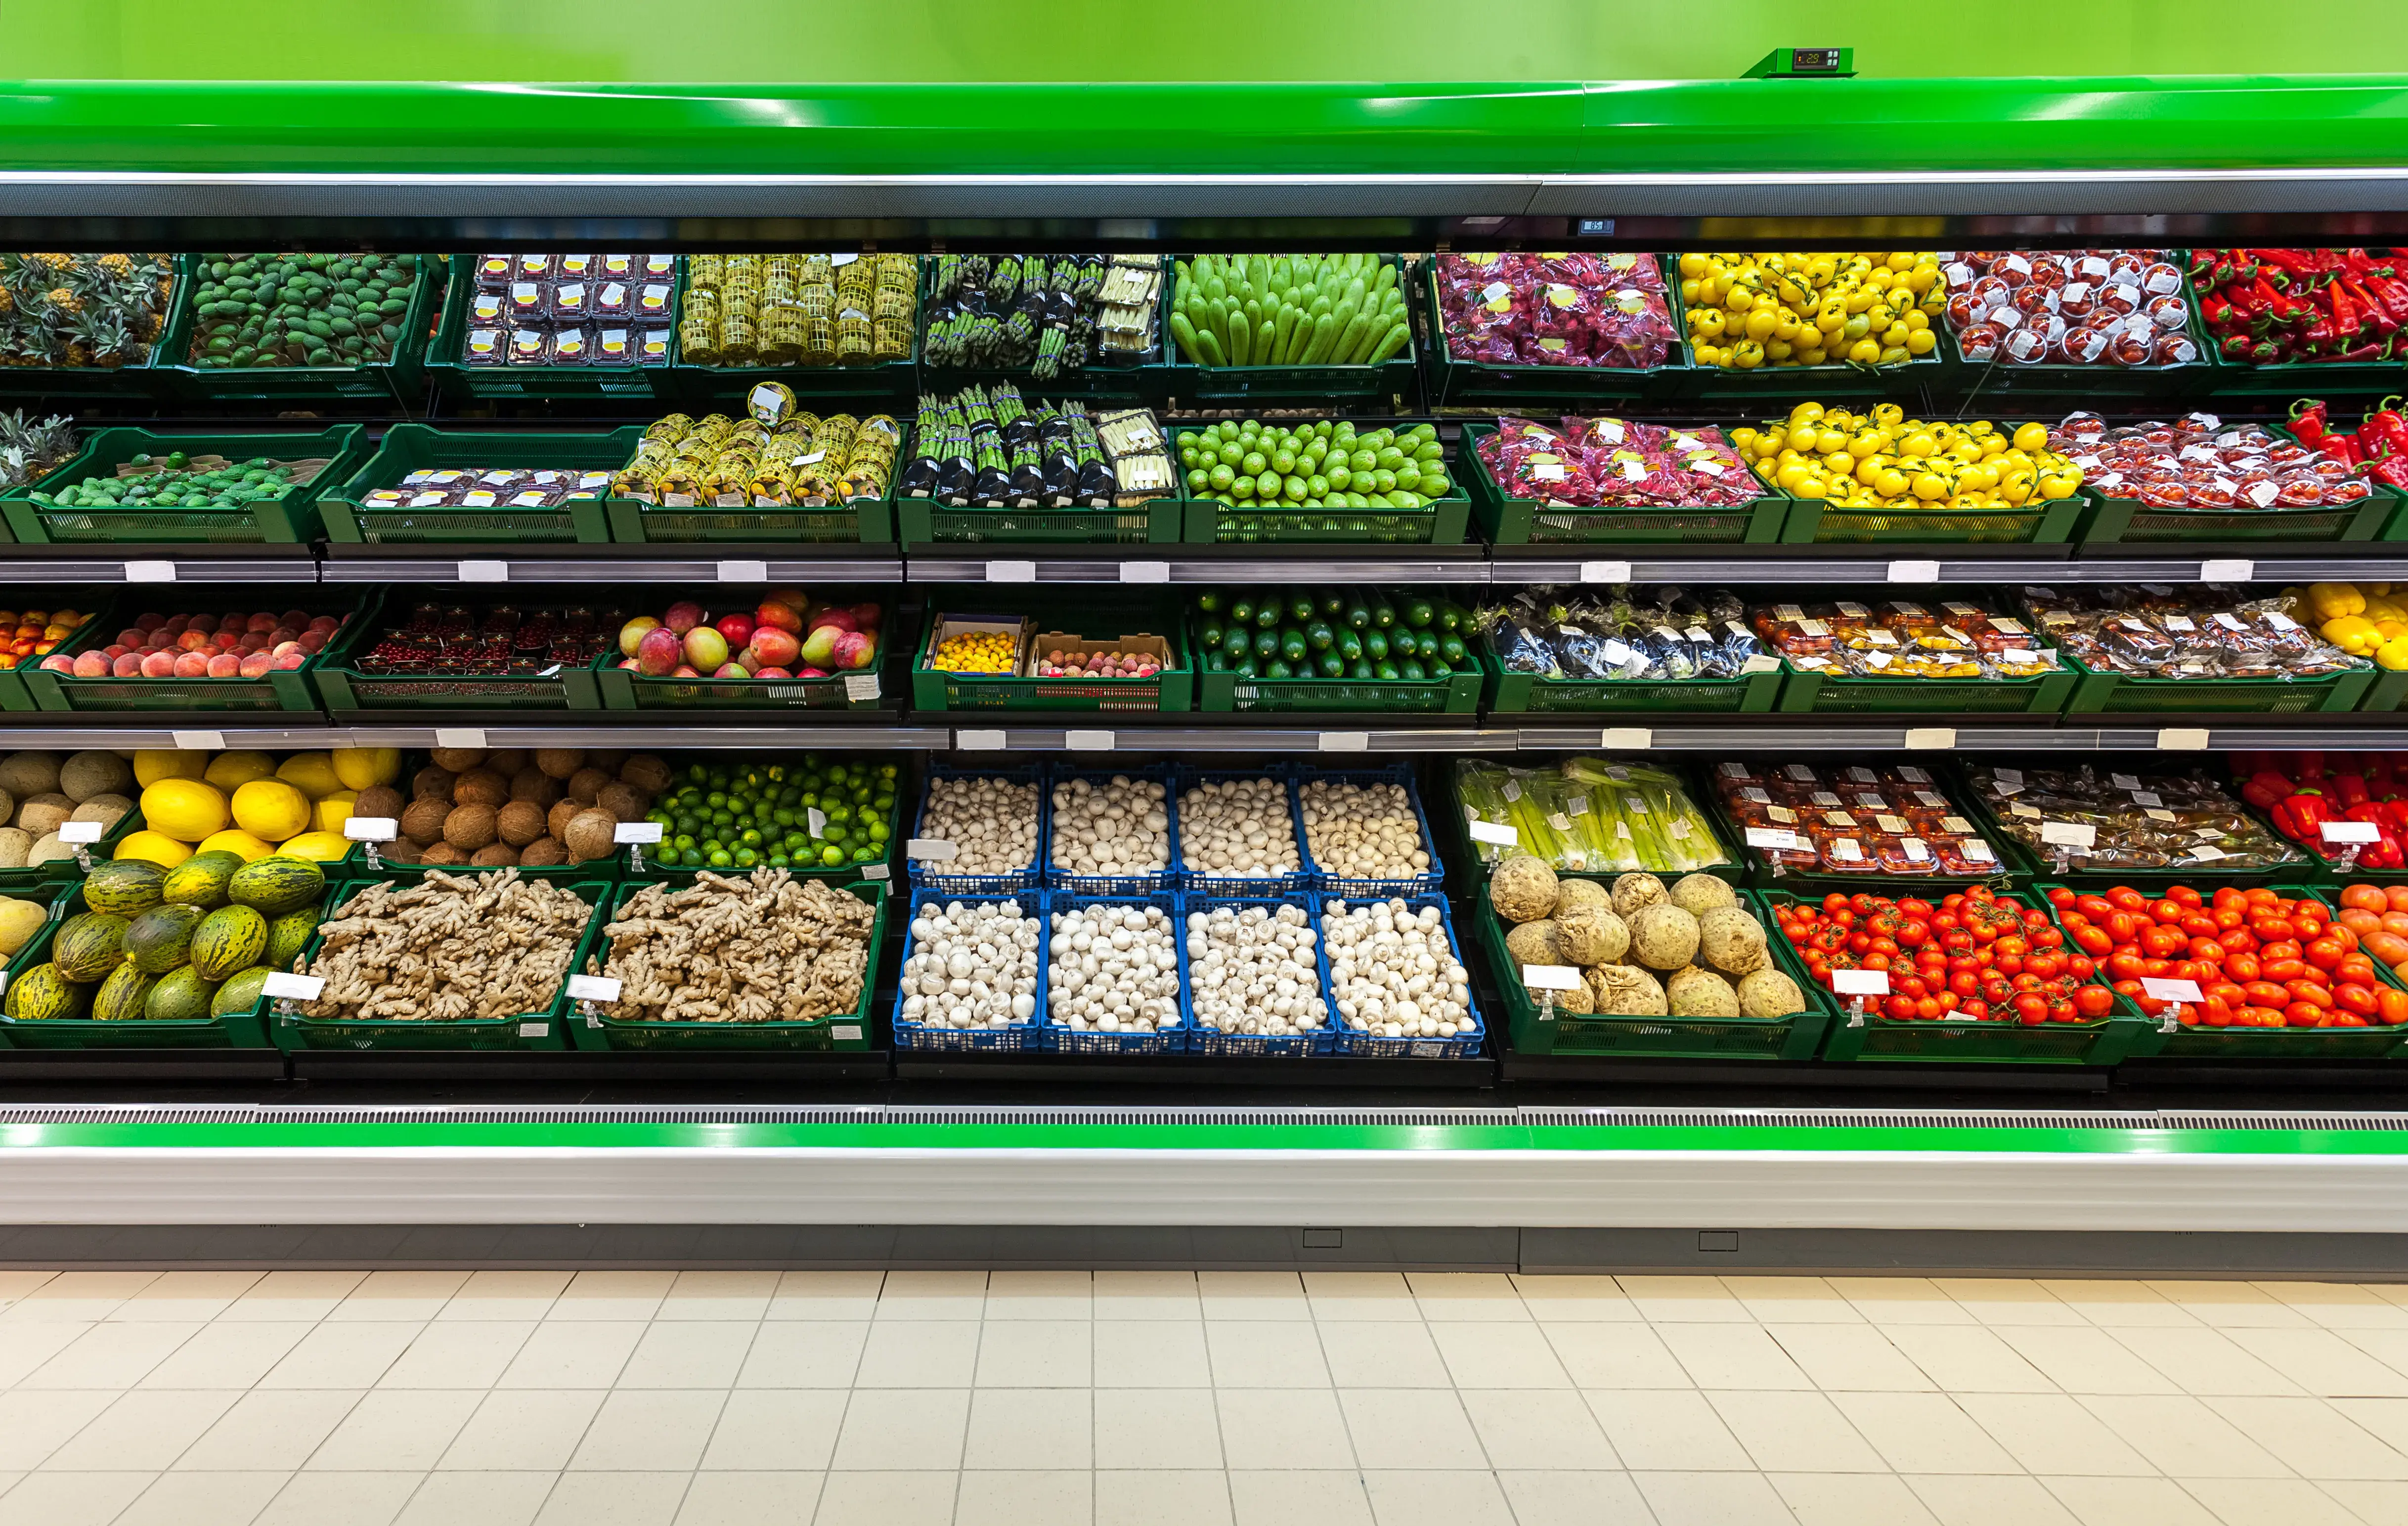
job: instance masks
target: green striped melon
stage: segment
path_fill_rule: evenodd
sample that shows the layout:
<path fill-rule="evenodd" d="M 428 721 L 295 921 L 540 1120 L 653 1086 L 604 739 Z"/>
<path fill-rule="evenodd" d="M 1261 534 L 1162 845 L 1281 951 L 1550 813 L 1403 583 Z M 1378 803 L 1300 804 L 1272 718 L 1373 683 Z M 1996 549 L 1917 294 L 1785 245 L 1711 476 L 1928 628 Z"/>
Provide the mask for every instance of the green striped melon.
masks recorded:
<path fill-rule="evenodd" d="M 290 972 L 320 925 L 321 914 L 314 905 L 301 908 L 276 918 L 270 924 L 268 943 L 262 963 L 273 970 Z"/>
<path fill-rule="evenodd" d="M 131 965 L 150 975 L 162 975 L 189 961 L 191 942 L 196 929 L 208 914 L 194 906 L 180 904 L 160 904 L 136 917 L 126 930 L 122 948 Z"/>
<path fill-rule="evenodd" d="M 0 1003 L 0 1013 L 16 1021 L 72 1020 L 82 1017 L 91 1000 L 92 986 L 67 981 L 52 963 L 36 966 L 11 980 Z"/>
<path fill-rule="evenodd" d="M 151 987 L 145 1004 L 144 1017 L 152 1021 L 203 1021 L 208 1019 L 216 984 L 205 979 L 187 965 L 171 972 Z"/>
<path fill-rule="evenodd" d="M 125 917 L 89 912 L 69 918 L 56 933 L 51 949 L 52 959 L 64 979 L 82 984 L 104 979 L 123 962 L 122 940 L 129 925 Z"/>
<path fill-rule="evenodd" d="M 92 1017 L 99 1021 L 136 1021 L 145 1015 L 147 999 L 160 979 L 128 963 L 120 966 L 101 986 L 93 1001 Z"/>
<path fill-rule="evenodd" d="M 203 979 L 214 984 L 249 966 L 260 962 L 267 944 L 267 923 L 258 911 L 247 906 L 225 906 L 208 914 L 194 931 L 190 951 L 191 968 Z"/>
<path fill-rule="evenodd" d="M 210 1015 L 215 1018 L 251 1011 L 262 999 L 264 983 L 272 971 L 263 966 L 253 966 L 232 976 L 220 986 L 210 1002 Z"/>
<path fill-rule="evenodd" d="M 233 904 L 250 907 L 271 918 L 318 901 L 326 887 L 323 871 L 316 862 L 290 855 L 268 855 L 245 865 L 231 876 L 226 889 Z"/>
<path fill-rule="evenodd" d="M 170 903 L 194 905 L 208 911 L 227 904 L 229 898 L 227 886 L 234 873 L 244 866 L 240 857 L 223 849 L 196 854 L 166 873 L 162 885 L 163 900 Z"/>
<path fill-rule="evenodd" d="M 83 883 L 84 904 L 94 912 L 133 918 L 161 903 L 165 874 L 158 866 L 140 859 L 120 859 L 95 865 Z"/>

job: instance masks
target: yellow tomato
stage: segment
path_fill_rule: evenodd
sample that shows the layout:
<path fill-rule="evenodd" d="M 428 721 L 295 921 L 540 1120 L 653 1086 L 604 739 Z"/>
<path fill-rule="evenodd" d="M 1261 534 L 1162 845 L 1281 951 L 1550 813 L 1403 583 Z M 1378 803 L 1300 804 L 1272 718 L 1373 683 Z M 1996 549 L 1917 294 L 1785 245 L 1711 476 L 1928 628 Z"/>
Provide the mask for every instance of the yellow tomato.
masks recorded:
<path fill-rule="evenodd" d="M 2014 445 L 2028 453 L 2046 449 L 2048 431 L 2043 425 L 2034 422 L 2025 424 L 2016 429 L 2013 438 Z"/>
<path fill-rule="evenodd" d="M 1747 338 L 1740 341 L 1735 347 L 1735 364 L 1739 368 L 1747 369 L 1755 368 L 1761 365 L 1765 357 L 1763 346 L 1756 338 Z"/>
<path fill-rule="evenodd" d="M 1935 501 L 1947 497 L 1949 487 L 1942 476 L 1935 472 L 1926 471 L 1914 475 L 1910 484 L 1911 490 L 1917 498 L 1927 502 Z"/>

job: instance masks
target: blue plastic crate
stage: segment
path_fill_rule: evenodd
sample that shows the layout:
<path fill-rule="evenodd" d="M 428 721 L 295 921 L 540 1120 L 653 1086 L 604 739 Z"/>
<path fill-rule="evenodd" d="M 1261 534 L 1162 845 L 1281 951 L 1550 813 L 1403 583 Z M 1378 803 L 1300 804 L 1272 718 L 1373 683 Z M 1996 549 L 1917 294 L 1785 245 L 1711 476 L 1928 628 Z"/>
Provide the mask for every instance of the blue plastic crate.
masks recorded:
<path fill-rule="evenodd" d="M 1334 894 L 1349 900 L 1438 894 L 1443 891 L 1443 869 L 1411 764 L 1398 764 L 1383 768 L 1342 770 L 1298 767 L 1296 777 L 1297 827 L 1302 858 L 1315 893 L 1324 899 Z M 1400 785 L 1405 789 L 1430 868 L 1420 875 L 1386 880 L 1348 879 L 1324 870 L 1312 857 L 1302 813 L 1303 786 L 1314 782 Z"/>
<path fill-rule="evenodd" d="M 1188 1053 L 1194 1023 L 1190 1008 L 1184 927 L 1176 894 L 1167 889 L 1139 896 L 1063 891 L 1046 892 L 1044 942 L 1050 956 L 1053 914 L 1097 904 L 1157 906 L 1170 918 L 1176 954 L 1179 1025 L 1152 1033 L 1123 1033 L 1074 1030 L 1055 1024 L 1051 1006 L 1053 989 L 1049 961 L 1040 983 L 1046 996 L 1043 1008 L 1043 1048 L 1066 1054 L 1172 1055 Z"/>
<path fill-rule="evenodd" d="M 1341 1056 L 1426 1058 L 1458 1058 L 1477 1057 L 1482 1051 L 1488 1028 L 1468 980 L 1467 1005 L 1474 1026 L 1473 1031 L 1444 1038 L 1385 1038 L 1352 1030 L 1342 1015 L 1337 1015 L 1334 1052 Z M 1427 907 L 1436 907 L 1440 914 L 1440 924 L 1456 960 L 1469 972 L 1467 951 L 1455 928 L 1443 895 L 1423 895 L 1403 898 L 1408 911 L 1417 914 Z M 1386 896 L 1342 898 L 1351 905 L 1397 899 Z M 1329 983 L 1326 943 L 1320 949 L 1326 986 Z M 1318 908 L 1326 922 L 1326 905 Z"/>
<path fill-rule="evenodd" d="M 1192 972 L 1183 972 L 1182 986 L 1185 1018 L 1191 1029 L 1188 1053 L 1238 1058 L 1300 1058 L 1334 1054 L 1334 1028 L 1308 1035 L 1276 1036 L 1232 1033 L 1200 1024 L 1196 1015 Z M 1308 894 L 1287 897 L 1233 897 L 1184 893 L 1178 898 L 1182 942 L 1188 914 L 1224 908 L 1241 909 L 1249 905 L 1295 905 L 1306 914 L 1306 924 L 1314 933 L 1315 978 L 1326 1001 L 1331 986 L 1320 920 L 1313 900 Z"/>
<path fill-rule="evenodd" d="M 1268 779 L 1283 786 L 1291 840 L 1300 867 L 1307 864 L 1297 797 L 1297 770 L 1293 765 L 1280 764 L 1254 769 L 1202 769 L 1182 765 L 1173 771 L 1173 794 L 1180 795 L 1204 783 L 1240 780 Z M 1182 866 L 1179 872 L 1180 887 L 1186 892 L 1219 897 L 1288 898 L 1302 895 L 1312 887 L 1312 874 L 1304 867 L 1279 876 L 1252 878 L 1208 875 Z"/>
<path fill-rule="evenodd" d="M 932 763 L 913 816 L 911 839 L 920 839 L 928 806 L 928 790 L 938 779 L 956 777 L 992 777 L 1036 786 L 1038 794 L 1038 830 L 1036 854 L 1027 868 L 1009 872 L 965 874 L 943 873 L 932 860 L 907 859 L 908 879 L 914 891 L 924 887 L 945 890 L 952 897 L 988 897 L 1038 890 L 1041 884 L 1040 869 L 1047 850 L 1050 798 L 1042 767 L 1033 764 L 1011 768 L 963 768 L 939 760 Z"/>
<path fill-rule="evenodd" d="M 1045 803 L 1040 857 L 1040 881 L 1047 889 L 1068 890 L 1097 898 L 1140 898 L 1170 893 L 1179 888 L 1179 841 L 1172 766 L 1161 764 L 1114 769 L 1077 769 L 1055 765 L 1044 769 L 1043 785 Z M 1166 814 L 1168 819 L 1168 868 L 1157 872 L 1113 875 L 1076 874 L 1058 868 L 1054 861 L 1054 815 L 1050 798 L 1055 785 L 1076 779 L 1105 781 L 1116 776 L 1154 782 L 1164 785 Z"/>
<path fill-rule="evenodd" d="M 916 939 L 909 932 L 923 906 L 958 901 L 971 904 L 1018 900 L 1025 914 L 1037 916 L 1039 927 L 1036 1010 L 1029 1020 L 1006 1029 L 963 1029 L 938 1028 L 903 1018 L 903 1004 L 909 993 L 898 987 L 892 1021 L 894 1045 L 897 1050 L 935 1051 L 1025 1052 L 1041 1050 L 1049 943 L 1041 893 L 1027 890 L 992 894 L 958 893 L 930 888 L 914 888 L 910 898 L 903 957 L 907 961 L 915 952 Z"/>

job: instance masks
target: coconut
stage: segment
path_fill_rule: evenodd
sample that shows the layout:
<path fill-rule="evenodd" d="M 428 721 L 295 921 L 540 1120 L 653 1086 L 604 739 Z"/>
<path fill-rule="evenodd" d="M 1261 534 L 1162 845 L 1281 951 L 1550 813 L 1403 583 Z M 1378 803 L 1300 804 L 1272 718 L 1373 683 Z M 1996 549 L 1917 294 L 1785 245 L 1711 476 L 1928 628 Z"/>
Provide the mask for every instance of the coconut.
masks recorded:
<path fill-rule="evenodd" d="M 654 755 L 638 754 L 628 758 L 619 770 L 619 776 L 622 781 L 655 797 L 668 790 L 675 779 L 674 772 L 666 762 Z"/>
<path fill-rule="evenodd" d="M 423 846 L 405 838 L 390 842 L 376 845 L 379 857 L 384 861 L 397 863 L 420 863 L 425 851 Z"/>
<path fill-rule="evenodd" d="M 1803 1011 L 1806 1004 L 1803 993 L 1794 980 L 1777 970 L 1768 967 L 1750 972 L 1740 982 L 1737 988 L 1740 1012 L 1742 1016 L 1764 1018 L 1784 1016 Z"/>
<path fill-rule="evenodd" d="M 1507 950 L 1516 963 L 1526 965 L 1557 965 L 1570 962 L 1560 945 L 1555 923 L 1548 918 L 1516 925 L 1509 930 L 1506 940 Z"/>
<path fill-rule="evenodd" d="M 565 845 L 557 838 L 548 835 L 538 838 L 522 849 L 519 859 L 521 867 L 538 867 L 563 865 L 568 861 Z"/>
<path fill-rule="evenodd" d="M 352 804 L 352 814 L 364 818 L 400 818 L 407 805 L 398 791 L 388 785 L 374 785 L 359 791 Z"/>
<path fill-rule="evenodd" d="M 452 802 L 454 775 L 452 770 L 430 764 L 417 771 L 412 780 L 412 799 L 437 799 L 448 805 Z"/>
<path fill-rule="evenodd" d="M 431 750 L 429 755 L 433 764 L 456 774 L 477 768 L 483 763 L 487 755 L 484 749 L 437 747 Z"/>
<path fill-rule="evenodd" d="M 563 796 L 561 783 L 535 767 L 530 766 L 518 771 L 510 780 L 509 796 L 512 800 L 531 802 L 540 810 L 547 810 Z"/>
<path fill-rule="evenodd" d="M 1596 1012 L 1619 1015 L 1664 1015 L 1669 1012 L 1664 989 L 1654 973 L 1632 965 L 1608 963 L 1591 968 L 1587 977 Z"/>
<path fill-rule="evenodd" d="M 466 864 L 470 860 L 467 854 L 445 842 L 437 842 L 424 848 L 416 861 L 423 865 L 432 867 L 455 867 Z"/>
<path fill-rule="evenodd" d="M 122 795 L 134 786 L 134 773 L 126 762 L 111 751 L 81 751 L 71 756 L 60 769 L 57 789 L 79 803 L 101 794 Z"/>
<path fill-rule="evenodd" d="M 1584 904 L 1592 904 L 1603 910 L 1612 911 L 1611 893 L 1606 885 L 1593 879 L 1559 878 L 1553 914 L 1559 917 L 1573 907 Z"/>
<path fill-rule="evenodd" d="M 54 831 L 60 825 L 72 817 L 77 803 L 64 794 L 45 793 L 23 800 L 18 810 L 16 825 L 38 838 Z"/>
<path fill-rule="evenodd" d="M 476 851 L 469 858 L 470 865 L 480 867 L 503 867 L 516 865 L 519 861 L 518 850 L 509 844 L 494 842 Z"/>
<path fill-rule="evenodd" d="M 595 803 L 601 809 L 608 810 L 620 823 L 639 821 L 651 805 L 647 796 L 634 786 L 622 782 L 612 782 L 599 791 Z"/>
<path fill-rule="evenodd" d="M 1619 961 L 1628 950 L 1630 936 L 1627 925 L 1601 900 L 1584 900 L 1559 912 L 1553 921 L 1558 943 L 1569 962 L 1583 966 Z"/>
<path fill-rule="evenodd" d="M 489 753 L 482 766 L 507 780 L 530 765 L 531 753 L 525 748 L 495 749 Z"/>
<path fill-rule="evenodd" d="M 614 777 L 631 755 L 628 749 L 603 748 L 588 750 L 585 760 L 588 766 Z"/>
<path fill-rule="evenodd" d="M 500 808 L 496 814 L 496 828 L 501 841 L 514 848 L 529 844 L 545 834 L 546 823 L 544 811 L 530 802 L 513 801 Z"/>
<path fill-rule="evenodd" d="M 1631 940 L 1631 953 L 1635 961 L 1652 970 L 1670 972 L 1692 963 L 1699 947 L 1699 927 L 1697 917 L 1666 900 L 1644 905 L 1627 917 Z"/>
<path fill-rule="evenodd" d="M 584 765 L 585 755 L 582 749 L 538 749 L 534 756 L 535 766 L 547 776 L 558 781 L 565 781 L 573 775 Z"/>
<path fill-rule="evenodd" d="M 598 769 L 589 767 L 580 770 L 571 777 L 566 785 L 566 797 L 581 806 L 593 806 L 597 802 L 602 789 L 614 781 L 611 775 Z"/>
<path fill-rule="evenodd" d="M 36 840 L 33 834 L 18 827 L 0 828 L 0 869 L 25 868 L 32 846 Z"/>
<path fill-rule="evenodd" d="M 1702 919 L 1713 908 L 1738 906 L 1738 898 L 1727 883 L 1713 875 L 1700 872 L 1685 875 L 1670 888 L 1669 898 L 1672 902 Z"/>
<path fill-rule="evenodd" d="M 423 846 L 434 842 L 442 837 L 445 821 L 452 809 L 445 801 L 433 799 L 422 799 L 409 805 L 399 817 L 399 828 L 404 837 Z"/>
<path fill-rule="evenodd" d="M 1706 964 L 1738 976 L 1768 965 L 1767 935 L 1760 924 L 1745 911 L 1734 905 L 1711 908 L 1698 918 L 1700 956 Z"/>
<path fill-rule="evenodd" d="M 1670 1015 L 1692 1017 L 1736 1017 L 1742 1015 L 1738 995 L 1727 981 L 1718 973 L 1692 965 L 1674 972 L 1665 986 Z"/>
<path fill-rule="evenodd" d="M 20 751 L 0 759 L 0 789 L 19 799 L 59 791 L 61 780 L 61 761 L 57 754 L 42 751 Z"/>
<path fill-rule="evenodd" d="M 1614 882 L 1612 894 L 1613 910 L 1627 919 L 1641 908 L 1665 901 L 1667 892 L 1661 881 L 1652 873 L 1635 872 L 1621 875 Z"/>
<path fill-rule="evenodd" d="M 565 842 L 569 823 L 585 808 L 573 800 L 564 799 L 554 802 L 547 812 L 546 831 L 549 836 Z"/>
<path fill-rule="evenodd" d="M 446 842 L 466 854 L 472 854 L 496 842 L 496 813 L 492 806 L 481 804 L 465 804 L 454 807 L 446 816 L 441 835 Z"/>
<path fill-rule="evenodd" d="M 568 830 L 563 839 L 570 863 L 582 863 L 609 857 L 614 852 L 617 820 L 608 812 L 597 807 L 580 811 L 568 823 Z"/>
<path fill-rule="evenodd" d="M 1545 862 L 1528 854 L 1514 854 L 1498 862 L 1490 881 L 1490 900 L 1501 916 L 1512 922 L 1524 923 L 1549 916 L 1555 903 L 1558 881 L 1552 868 Z"/>
<path fill-rule="evenodd" d="M 452 800 L 459 805 L 480 804 L 497 808 L 510 799 L 508 777 L 489 769 L 480 767 L 462 772 L 453 783 Z"/>

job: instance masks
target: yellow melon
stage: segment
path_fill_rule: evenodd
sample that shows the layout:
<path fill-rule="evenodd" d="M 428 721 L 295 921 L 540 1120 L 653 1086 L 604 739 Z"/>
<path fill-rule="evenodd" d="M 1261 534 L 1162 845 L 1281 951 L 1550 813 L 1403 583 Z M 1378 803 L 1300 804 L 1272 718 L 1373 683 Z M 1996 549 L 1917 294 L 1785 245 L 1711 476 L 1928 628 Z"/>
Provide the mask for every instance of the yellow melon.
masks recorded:
<path fill-rule="evenodd" d="M 166 778 L 202 779 L 210 755 L 199 751 L 161 749 L 147 749 L 136 752 L 133 761 L 136 783 L 144 787 Z"/>
<path fill-rule="evenodd" d="M 222 850 L 234 853 L 247 863 L 278 851 L 273 845 L 246 831 L 236 828 L 229 828 L 211 835 L 199 843 L 198 851 L 205 852 Z"/>
<path fill-rule="evenodd" d="M 222 791 L 230 794 L 245 783 L 274 776 L 275 764 L 267 753 L 256 751 L 228 751 L 211 756 L 201 777 Z"/>
<path fill-rule="evenodd" d="M 315 830 L 300 834 L 284 842 L 276 850 L 278 854 L 308 858 L 323 863 L 336 862 L 345 857 L 353 846 L 338 830 Z"/>
<path fill-rule="evenodd" d="M 196 842 L 223 828 L 229 820 L 227 798 L 214 786 L 196 779 L 167 776 L 144 787 L 139 802 L 148 828 L 185 843 Z"/>
<path fill-rule="evenodd" d="M 294 754 L 276 769 L 276 777 L 294 785 L 311 799 L 320 799 L 344 787 L 343 782 L 337 775 L 329 753 L 321 751 Z"/>
<path fill-rule="evenodd" d="M 315 801 L 312 808 L 311 830 L 341 834 L 344 824 L 352 813 L 358 792 L 347 789 L 337 791 Z"/>
<path fill-rule="evenodd" d="M 150 862 L 164 869 L 172 869 L 193 855 L 194 848 L 158 831 L 146 829 L 130 833 L 117 844 L 114 857 L 120 859 L 138 859 Z"/>
<path fill-rule="evenodd" d="M 279 842 L 310 828 L 311 813 L 310 800 L 300 788 L 281 779 L 262 779 L 243 785 L 234 794 L 231 806 L 235 826 L 267 842 Z"/>
<path fill-rule="evenodd" d="M 398 749 L 387 747 L 338 748 L 332 753 L 333 769 L 344 786 L 356 791 L 379 785 L 392 785 L 399 781 L 401 770 L 401 756 Z"/>

